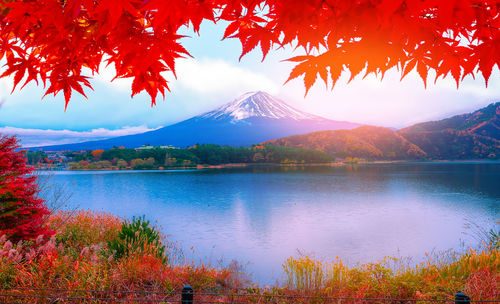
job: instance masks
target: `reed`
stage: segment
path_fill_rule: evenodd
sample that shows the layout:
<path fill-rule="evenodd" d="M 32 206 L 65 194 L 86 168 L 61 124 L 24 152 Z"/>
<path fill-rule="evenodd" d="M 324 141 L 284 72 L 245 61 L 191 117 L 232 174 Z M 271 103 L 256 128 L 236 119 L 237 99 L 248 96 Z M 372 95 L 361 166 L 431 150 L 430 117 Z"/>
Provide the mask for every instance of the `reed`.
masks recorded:
<path fill-rule="evenodd" d="M 489 300 L 500 300 L 500 255 L 498 249 L 491 247 L 487 247 L 480 250 L 469 249 L 463 254 L 449 253 L 445 259 L 438 255 L 429 255 L 426 261 L 412 267 L 395 258 L 387 257 L 380 262 L 348 266 L 338 258 L 334 261 L 325 263 L 307 257 L 289 258 L 284 265 L 285 287 L 289 290 L 299 293 L 320 294 L 331 297 L 364 298 L 415 299 L 447 299 L 458 291 L 464 291 L 474 299 Z"/>

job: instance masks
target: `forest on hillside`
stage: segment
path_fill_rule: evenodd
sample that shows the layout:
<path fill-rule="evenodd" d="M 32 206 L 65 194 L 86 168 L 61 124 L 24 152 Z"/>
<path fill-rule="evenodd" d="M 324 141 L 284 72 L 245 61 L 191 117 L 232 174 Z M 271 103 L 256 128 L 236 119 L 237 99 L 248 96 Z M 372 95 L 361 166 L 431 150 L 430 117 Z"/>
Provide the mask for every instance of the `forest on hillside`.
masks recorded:
<path fill-rule="evenodd" d="M 434 131 L 426 131 L 410 132 L 406 129 L 399 131 L 394 131 L 388 128 L 368 126 L 364 126 L 351 130 L 342 130 L 315 132 L 302 135 L 291 136 L 265 142 L 267 144 L 313 149 L 325 152 L 338 158 L 351 157 L 358 157 L 370 160 L 431 160 L 436 159 L 449 160 L 500 159 L 500 141 L 494 138 L 466 131 L 460 131 L 449 129 Z"/>

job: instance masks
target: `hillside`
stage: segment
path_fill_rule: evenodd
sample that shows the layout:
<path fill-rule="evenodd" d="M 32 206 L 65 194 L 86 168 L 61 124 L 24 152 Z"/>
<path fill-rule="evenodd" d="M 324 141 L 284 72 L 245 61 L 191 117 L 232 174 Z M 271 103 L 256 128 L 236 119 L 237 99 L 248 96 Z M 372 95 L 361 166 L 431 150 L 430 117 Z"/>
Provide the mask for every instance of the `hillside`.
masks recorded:
<path fill-rule="evenodd" d="M 401 135 L 424 150 L 430 158 L 441 159 L 498 159 L 500 156 L 500 101 L 471 113 L 464 114 L 441 120 L 422 123 L 411 126 L 397 132 Z"/>
<path fill-rule="evenodd" d="M 434 132 L 441 132 L 446 130 L 463 131 L 467 133 L 489 137 L 500 141 L 500 102 L 497 102 L 471 113 L 463 114 L 440 120 L 420 123 L 400 130 L 400 133 L 408 134 L 411 133 Z"/>
<path fill-rule="evenodd" d="M 500 103 L 495 103 L 471 113 L 459 115 L 441 120 L 421 123 L 396 131 L 380 127 L 365 126 L 350 130 L 341 130 L 318 132 L 282 138 L 265 142 L 281 145 L 310 148 L 327 152 L 338 157 L 360 157 L 377 160 L 384 159 L 390 160 L 434 159 L 500 159 Z"/>
<path fill-rule="evenodd" d="M 351 130 L 340 130 L 317 132 L 301 135 L 292 136 L 269 141 L 264 144 L 273 144 L 314 149 L 326 152 L 338 157 L 342 157 L 352 156 L 378 160 L 385 159 L 389 159 L 393 160 L 400 159 L 421 159 L 426 157 L 426 153 L 396 132 L 390 129 L 382 127 L 364 126 Z"/>
<path fill-rule="evenodd" d="M 491 137 L 483 136 L 464 131 L 458 131 L 450 129 L 431 132 L 421 132 L 401 133 L 405 138 L 419 146 L 422 150 L 426 152 L 429 158 L 436 159 L 498 159 L 500 155 L 500 142 Z"/>

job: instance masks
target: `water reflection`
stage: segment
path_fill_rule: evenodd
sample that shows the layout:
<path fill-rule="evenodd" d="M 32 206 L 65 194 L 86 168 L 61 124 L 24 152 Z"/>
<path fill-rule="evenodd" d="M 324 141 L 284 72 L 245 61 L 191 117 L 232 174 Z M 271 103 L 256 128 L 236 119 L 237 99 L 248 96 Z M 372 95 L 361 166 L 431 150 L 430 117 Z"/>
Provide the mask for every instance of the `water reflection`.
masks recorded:
<path fill-rule="evenodd" d="M 73 204 L 86 208 L 108 211 L 126 217 L 145 214 L 148 218 L 156 220 L 173 239 L 181 242 L 189 257 L 215 263 L 219 258 L 236 259 L 243 263 L 250 262 L 248 269 L 259 282 L 269 283 L 280 277 L 282 264 L 288 256 L 296 255 L 298 250 L 331 260 L 338 256 L 351 263 L 373 261 L 388 255 L 412 255 L 417 260 L 433 249 L 441 250 L 460 247 L 460 239 L 469 244 L 474 243 L 470 237 L 462 234 L 466 219 L 489 228 L 500 213 L 499 163 L 471 163 L 408 163 L 337 167 L 258 167 L 241 169 L 168 172 L 116 172 L 112 173 L 94 172 L 61 172 L 54 177 L 54 182 L 69 183 L 73 186 Z M 188 252 L 194 244 L 194 255 Z"/>

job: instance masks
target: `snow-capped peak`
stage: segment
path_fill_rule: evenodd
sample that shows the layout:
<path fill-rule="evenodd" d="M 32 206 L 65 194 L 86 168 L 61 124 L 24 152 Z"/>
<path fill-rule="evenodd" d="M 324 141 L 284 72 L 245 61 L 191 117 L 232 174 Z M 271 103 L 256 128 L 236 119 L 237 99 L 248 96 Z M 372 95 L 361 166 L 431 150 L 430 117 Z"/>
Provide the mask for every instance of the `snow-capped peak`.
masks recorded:
<path fill-rule="evenodd" d="M 248 92 L 233 101 L 205 114 L 201 115 L 200 118 L 223 119 L 229 118 L 233 121 L 243 120 L 252 117 L 261 117 L 278 119 L 283 118 L 290 118 L 295 120 L 312 119 L 318 119 L 319 117 L 296 109 L 290 106 L 283 101 L 278 99 L 267 93 L 259 91 L 257 92 Z"/>

